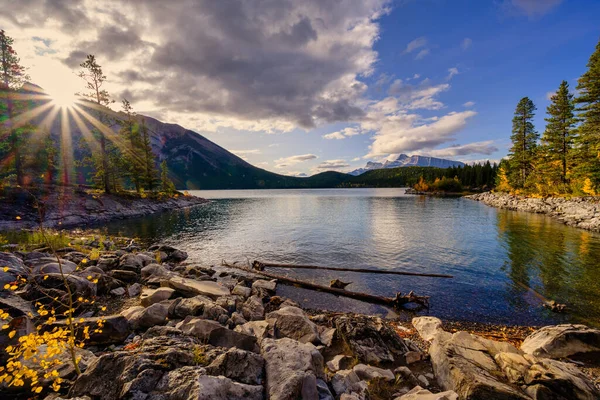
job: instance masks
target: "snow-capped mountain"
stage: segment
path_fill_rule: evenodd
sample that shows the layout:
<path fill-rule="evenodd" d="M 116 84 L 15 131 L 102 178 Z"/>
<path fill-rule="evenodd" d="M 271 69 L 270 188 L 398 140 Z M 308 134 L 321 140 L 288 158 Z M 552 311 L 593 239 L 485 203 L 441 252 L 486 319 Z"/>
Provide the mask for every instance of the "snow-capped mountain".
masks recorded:
<path fill-rule="evenodd" d="M 416 166 L 429 167 L 446 168 L 464 166 L 465 164 L 461 162 L 438 158 L 415 155 L 409 156 L 405 154 L 400 154 L 396 160 L 392 161 L 387 160 L 382 163 L 369 161 L 364 168 L 356 169 L 348 174 L 356 176 L 368 171 L 371 170 L 387 168 L 405 167 Z"/>

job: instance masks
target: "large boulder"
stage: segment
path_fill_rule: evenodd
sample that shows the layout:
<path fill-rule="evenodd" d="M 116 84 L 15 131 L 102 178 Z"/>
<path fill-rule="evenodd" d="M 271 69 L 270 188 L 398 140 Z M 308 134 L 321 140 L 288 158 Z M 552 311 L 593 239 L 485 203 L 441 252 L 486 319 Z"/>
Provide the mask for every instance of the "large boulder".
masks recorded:
<path fill-rule="evenodd" d="M 368 384 L 360 379 L 356 373 L 352 370 L 340 370 L 335 373 L 331 379 L 331 384 L 336 395 L 339 396 L 356 394 L 360 398 L 365 399 L 364 393 L 368 390 Z"/>
<path fill-rule="evenodd" d="M 210 365 L 205 368 L 210 375 L 221 375 L 239 382 L 254 385 L 259 385 L 263 383 L 264 377 L 264 360 L 260 355 L 247 351 L 233 348 L 217 357 Z"/>
<path fill-rule="evenodd" d="M 263 400 L 263 387 L 256 385 L 249 385 L 235 382 L 230 379 L 223 376 L 210 376 L 206 374 L 206 369 L 199 367 L 182 367 L 182 368 L 166 373 L 158 383 L 150 398 L 154 399 L 187 400 Z"/>
<path fill-rule="evenodd" d="M 199 338 L 202 342 L 216 346 L 229 348 L 236 347 L 243 350 L 258 352 L 258 347 L 256 337 L 230 330 L 216 322 L 208 320 L 196 318 L 189 316 L 175 326 L 176 328 L 189 335 Z"/>
<path fill-rule="evenodd" d="M 142 258 L 134 254 L 128 253 L 121 256 L 119 260 L 119 269 L 129 271 L 136 273 L 140 273 L 141 270 L 144 266 L 144 262 Z"/>
<path fill-rule="evenodd" d="M 85 340 L 86 345 L 99 345 L 120 344 L 128 337 L 131 332 L 127 319 L 121 315 L 111 315 L 100 317 L 77 318 L 77 323 L 76 334 L 79 340 L 84 339 L 84 330 L 87 326 L 90 338 Z M 43 325 L 42 331 L 51 331 L 54 327 L 62 328 L 66 328 L 68 324 L 67 320 L 59 320 L 49 325 Z"/>
<path fill-rule="evenodd" d="M 361 380 L 369 381 L 376 378 L 381 378 L 387 381 L 394 381 L 395 377 L 394 373 L 390 370 L 384 369 L 363 364 L 358 364 L 353 367 L 353 370 Z"/>
<path fill-rule="evenodd" d="M 413 349 L 390 327 L 380 318 L 375 318 L 363 316 L 339 316 L 334 321 L 334 325 L 340 338 L 350 349 L 360 362 L 372 365 L 392 364 L 396 362 L 403 362 L 405 353 Z"/>
<path fill-rule="evenodd" d="M 234 331 L 242 333 L 256 337 L 259 344 L 263 341 L 262 340 L 268 337 L 272 337 L 272 330 L 270 327 L 268 322 L 264 321 L 252 321 L 236 326 L 234 329 Z"/>
<path fill-rule="evenodd" d="M 13 282 L 20 276 L 24 278 L 27 278 L 29 270 L 22 260 L 14 255 L 10 253 L 4 252 L 0 252 L 0 290 L 3 290 L 4 285 L 8 283 Z"/>
<path fill-rule="evenodd" d="M 294 339 L 304 343 L 317 343 L 319 340 L 319 334 L 317 326 L 311 321 L 302 309 L 295 307 L 283 307 L 278 310 L 267 314 L 266 319 L 273 328 L 274 334 L 276 338 L 282 338 L 286 337 Z"/>
<path fill-rule="evenodd" d="M 147 307 L 153 304 L 166 300 L 170 299 L 173 294 L 174 294 L 175 290 L 170 288 L 164 287 L 159 288 L 155 289 L 143 288 L 140 297 L 140 301 L 143 307 Z"/>
<path fill-rule="evenodd" d="M 156 303 L 147 307 L 139 306 L 135 306 L 123 311 L 121 314 L 126 318 L 133 330 L 146 329 L 157 325 L 161 325 L 165 324 L 168 316 L 168 306 L 161 303 Z"/>
<path fill-rule="evenodd" d="M 247 299 L 245 303 L 241 306 L 241 312 L 244 318 L 248 321 L 262 320 L 264 319 L 265 311 L 262 301 L 260 297 L 254 295 Z"/>
<path fill-rule="evenodd" d="M 36 285 L 42 288 L 49 289 L 56 289 L 66 291 L 65 283 L 64 279 L 66 279 L 72 293 L 75 293 L 78 297 L 82 297 L 86 299 L 90 299 L 96 296 L 97 292 L 97 285 L 91 280 L 86 277 L 79 276 L 71 274 L 62 276 L 60 273 L 49 273 L 47 274 L 34 276 L 33 279 Z M 93 274 L 89 276 L 93 278 Z"/>
<path fill-rule="evenodd" d="M 161 281 L 161 286 L 166 287 L 170 287 L 176 290 L 185 296 L 190 297 L 201 295 L 215 298 L 231 294 L 228 288 L 218 283 L 211 281 L 198 281 L 181 277 L 172 277 Z"/>
<path fill-rule="evenodd" d="M 320 396 L 325 397 L 322 392 L 323 388 L 318 381 L 323 381 L 325 377 L 323 366 L 323 358 L 315 346 L 309 343 L 303 343 L 287 338 L 277 340 L 271 339 L 264 339 L 261 344 L 261 352 L 266 364 L 267 395 L 270 400 L 285 400 L 301 398 L 307 400 L 318 400 Z"/>
<path fill-rule="evenodd" d="M 36 275 L 42 275 L 50 273 L 61 273 L 61 268 L 63 274 L 67 275 L 73 273 L 77 269 L 77 265 L 73 262 L 63 259 L 58 260 L 54 257 L 43 257 L 38 259 L 28 264 L 29 264 L 31 268 L 31 274 Z"/>
<path fill-rule="evenodd" d="M 140 271 L 142 279 L 157 278 L 168 278 L 176 275 L 176 274 L 159 264 L 152 263 L 144 266 Z"/>
<path fill-rule="evenodd" d="M 446 333 L 445 332 L 442 327 L 442 321 L 435 317 L 424 316 L 420 317 L 412 318 L 412 323 L 415 328 L 423 340 L 432 341 L 437 335 Z"/>
<path fill-rule="evenodd" d="M 216 321 L 226 321 L 229 317 L 228 311 L 219 306 L 211 299 L 201 295 L 189 298 L 179 298 L 174 300 L 169 307 L 169 315 L 179 318 L 185 318 L 189 316 L 199 316 L 206 319 L 210 319 Z"/>
<path fill-rule="evenodd" d="M 600 330 L 590 328 L 584 325 L 563 324 L 555 326 L 546 326 L 536 331 L 526 338 L 521 346 L 521 350 L 525 353 L 540 357 L 553 358 L 562 358 L 581 353 L 600 352 Z"/>
<path fill-rule="evenodd" d="M 428 390 L 423 388 L 419 386 L 415 386 L 415 387 L 405 394 L 401 396 L 396 398 L 395 400 L 459 400 L 458 396 L 455 392 L 451 391 L 447 391 L 438 393 L 433 393 Z"/>

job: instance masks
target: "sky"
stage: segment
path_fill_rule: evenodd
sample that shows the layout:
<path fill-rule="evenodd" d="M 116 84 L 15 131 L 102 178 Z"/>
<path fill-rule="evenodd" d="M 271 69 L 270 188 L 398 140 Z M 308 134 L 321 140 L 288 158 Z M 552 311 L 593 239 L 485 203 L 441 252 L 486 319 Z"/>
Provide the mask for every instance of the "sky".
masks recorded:
<path fill-rule="evenodd" d="M 94 54 L 107 76 L 106 88 L 118 105 L 126 97 L 137 112 L 192 129 L 258 167 L 286 175 L 309 175 L 327 170 L 350 171 L 370 162 L 396 158 L 400 153 L 440 157 L 467 162 L 502 159 L 510 149 L 511 118 L 519 98 L 530 96 L 538 108 L 535 121 L 537 130 L 543 133 L 545 112 L 550 97 L 563 79 L 574 89 L 600 37 L 600 0 L 172 0 L 0 0 L 0 28 L 16 40 L 14 45 L 33 82 L 60 99 L 84 89 L 76 74 L 86 54 Z"/>

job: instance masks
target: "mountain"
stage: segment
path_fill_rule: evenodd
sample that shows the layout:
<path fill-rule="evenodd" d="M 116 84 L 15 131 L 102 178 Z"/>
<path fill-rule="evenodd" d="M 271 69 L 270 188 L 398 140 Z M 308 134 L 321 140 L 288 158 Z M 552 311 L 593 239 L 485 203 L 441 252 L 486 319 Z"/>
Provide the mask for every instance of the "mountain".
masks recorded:
<path fill-rule="evenodd" d="M 360 168 L 353 171 L 349 172 L 350 175 L 357 176 L 372 170 L 392 168 L 417 166 L 420 167 L 435 167 L 439 168 L 462 167 L 466 164 L 461 162 L 438 158 L 415 155 L 409 156 L 405 154 L 400 154 L 396 160 L 392 161 L 387 160 L 383 163 L 369 161 L 364 168 Z"/>

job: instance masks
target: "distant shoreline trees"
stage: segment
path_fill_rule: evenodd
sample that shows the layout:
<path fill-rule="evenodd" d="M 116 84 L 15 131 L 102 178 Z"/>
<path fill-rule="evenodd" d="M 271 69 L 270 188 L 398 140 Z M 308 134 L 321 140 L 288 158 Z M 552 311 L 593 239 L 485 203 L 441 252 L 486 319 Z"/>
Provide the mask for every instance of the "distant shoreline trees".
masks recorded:
<path fill-rule="evenodd" d="M 540 142 L 532 121 L 535 109 L 533 102 L 527 97 L 520 100 L 516 108 L 513 123 L 512 147 L 509 156 L 501 162 L 496 182 L 496 190 L 534 196 L 565 195 L 600 195 L 600 41 L 599 41 L 587 64 L 588 70 L 579 78 L 577 88 L 578 92 L 577 96 L 570 92 L 568 82 L 562 81 L 547 108 L 546 127 Z"/>

